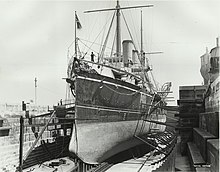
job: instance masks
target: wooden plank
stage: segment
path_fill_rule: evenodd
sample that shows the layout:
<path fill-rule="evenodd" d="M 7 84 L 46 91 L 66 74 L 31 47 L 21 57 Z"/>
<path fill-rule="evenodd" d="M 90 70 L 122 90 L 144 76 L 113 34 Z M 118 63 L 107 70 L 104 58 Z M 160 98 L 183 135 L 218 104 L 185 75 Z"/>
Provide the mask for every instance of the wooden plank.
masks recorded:
<path fill-rule="evenodd" d="M 202 157 L 202 156 L 199 150 L 194 143 L 190 142 L 187 143 L 188 147 L 188 148 L 192 162 L 193 166 L 198 165 L 205 165 L 206 163 Z"/>
<path fill-rule="evenodd" d="M 211 172 L 210 168 L 208 167 L 198 167 L 197 169 L 196 167 L 196 172 Z"/>

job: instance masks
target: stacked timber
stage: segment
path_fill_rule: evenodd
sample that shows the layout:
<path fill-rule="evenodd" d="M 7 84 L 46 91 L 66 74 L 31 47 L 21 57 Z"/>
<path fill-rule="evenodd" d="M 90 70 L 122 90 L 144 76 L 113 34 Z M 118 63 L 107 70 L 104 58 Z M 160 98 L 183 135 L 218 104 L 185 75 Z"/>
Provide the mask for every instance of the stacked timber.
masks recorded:
<path fill-rule="evenodd" d="M 181 138 L 181 151 L 182 155 L 185 155 L 187 151 L 187 147 L 186 143 L 189 141 L 192 141 L 192 128 L 200 126 L 199 125 L 199 114 L 204 111 L 204 103 L 203 99 L 206 88 L 206 86 L 202 85 L 198 85 L 200 86 L 180 86 L 179 89 L 179 99 L 177 102 L 179 106 L 179 115 L 178 113 L 179 119 L 179 131 Z"/>

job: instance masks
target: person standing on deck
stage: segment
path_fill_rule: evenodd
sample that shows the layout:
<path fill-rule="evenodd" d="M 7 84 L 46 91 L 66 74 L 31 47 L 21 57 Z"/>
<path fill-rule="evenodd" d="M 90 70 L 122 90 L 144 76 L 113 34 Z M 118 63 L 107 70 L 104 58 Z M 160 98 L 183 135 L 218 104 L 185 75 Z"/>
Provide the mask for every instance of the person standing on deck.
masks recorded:
<path fill-rule="evenodd" d="M 94 62 L 94 56 L 95 56 L 93 52 L 91 54 L 91 61 Z"/>

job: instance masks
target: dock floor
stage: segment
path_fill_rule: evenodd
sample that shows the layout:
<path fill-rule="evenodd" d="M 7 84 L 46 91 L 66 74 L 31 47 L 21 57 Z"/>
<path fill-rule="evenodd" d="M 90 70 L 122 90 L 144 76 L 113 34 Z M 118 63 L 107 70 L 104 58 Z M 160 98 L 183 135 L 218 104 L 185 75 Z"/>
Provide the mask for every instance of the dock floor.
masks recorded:
<path fill-rule="evenodd" d="M 178 171 L 191 172 L 193 171 L 190 166 L 190 164 L 189 157 L 187 155 L 183 156 L 181 155 L 180 148 L 180 143 L 177 143 L 177 150 L 175 162 L 175 171 L 178 172 Z"/>

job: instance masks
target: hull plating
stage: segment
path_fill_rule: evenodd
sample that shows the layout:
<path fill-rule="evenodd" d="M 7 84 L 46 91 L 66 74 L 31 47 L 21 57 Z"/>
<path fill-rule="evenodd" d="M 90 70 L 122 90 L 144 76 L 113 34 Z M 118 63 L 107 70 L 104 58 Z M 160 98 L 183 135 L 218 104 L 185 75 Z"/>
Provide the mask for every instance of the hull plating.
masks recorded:
<path fill-rule="evenodd" d="M 135 139 L 134 136 L 137 124 L 138 121 L 122 121 L 120 122 L 99 123 L 81 124 L 77 124 L 74 127 L 69 147 L 69 150 L 74 153 L 83 161 L 90 164 L 94 164 L 103 162 L 106 159 L 120 152 L 140 144 L 144 143 L 139 140 Z M 149 132 L 149 124 L 150 123 L 146 122 L 142 134 L 145 134 Z M 166 128 L 164 126 L 154 125 L 153 127 L 158 129 L 159 132 L 163 132 Z M 141 130 L 141 125 L 138 125 L 137 131 Z M 138 131 L 136 134 L 140 134 Z"/>
<path fill-rule="evenodd" d="M 75 104 L 75 116 L 76 120 L 73 129 L 72 136 L 69 147 L 69 150 L 78 156 L 83 161 L 90 164 L 96 164 L 102 162 L 106 159 L 120 152 L 142 143 L 141 141 L 134 138 L 134 135 L 139 135 L 151 132 L 150 128 L 156 128 L 155 132 L 162 132 L 165 130 L 165 126 L 158 125 L 147 122 L 143 120 L 152 108 L 147 105 L 152 104 L 153 97 L 145 92 L 138 86 L 114 79 L 92 74 L 94 75 L 80 76 L 76 77 L 72 86 L 76 95 Z M 165 122 L 165 115 L 161 115 L 156 110 L 149 118 L 155 121 Z M 142 122 L 144 126 L 142 129 Z"/>

